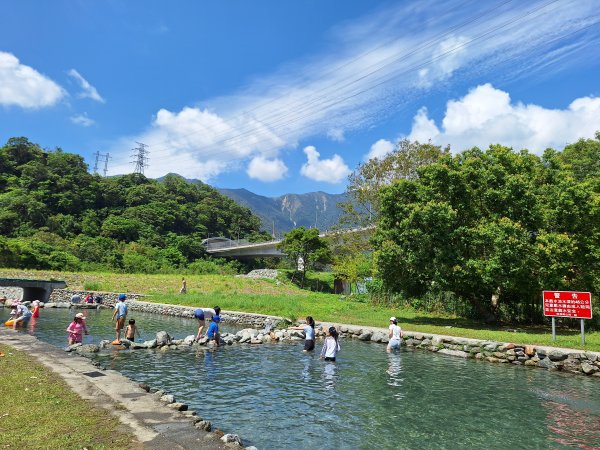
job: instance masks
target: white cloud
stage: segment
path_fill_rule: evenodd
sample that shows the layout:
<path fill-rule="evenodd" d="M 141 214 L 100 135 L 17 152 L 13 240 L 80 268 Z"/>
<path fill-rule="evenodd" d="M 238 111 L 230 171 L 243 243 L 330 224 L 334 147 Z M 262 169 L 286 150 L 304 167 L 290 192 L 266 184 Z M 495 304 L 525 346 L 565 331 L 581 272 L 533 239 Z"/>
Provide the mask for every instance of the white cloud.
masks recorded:
<path fill-rule="evenodd" d="M 366 155 L 365 160 L 367 161 L 374 158 L 381 158 L 392 151 L 394 148 L 394 144 L 390 141 L 384 139 L 380 139 L 372 145 L 368 154 Z"/>
<path fill-rule="evenodd" d="M 425 142 L 430 139 L 435 143 L 441 145 L 450 144 L 453 151 L 460 151 L 475 146 L 486 148 L 491 144 L 497 143 L 519 149 L 526 148 L 535 153 L 541 154 L 548 147 L 560 149 L 567 143 L 583 138 L 593 137 L 595 132 L 600 128 L 600 97 L 584 97 L 576 99 L 565 109 L 547 109 L 535 104 L 512 103 L 508 93 L 495 88 L 490 83 L 475 87 L 461 99 L 448 101 L 445 114 L 440 128 L 428 117 L 426 108 L 420 109 L 414 118 L 412 130 L 408 138 Z"/>
<path fill-rule="evenodd" d="M 318 181 L 331 183 L 333 184 L 338 183 L 347 177 L 351 171 L 340 156 L 336 154 L 331 159 L 320 159 L 320 154 L 314 146 L 308 146 L 303 149 L 307 157 L 307 162 L 301 168 L 300 173 L 308 178 Z"/>
<path fill-rule="evenodd" d="M 74 79 L 79 85 L 82 90 L 78 95 L 79 98 L 89 98 L 93 100 L 101 103 L 105 103 L 105 98 L 101 97 L 96 88 L 89 83 L 77 70 L 71 69 L 67 74 Z"/>
<path fill-rule="evenodd" d="M 251 178 L 266 182 L 273 182 L 282 179 L 287 174 L 288 170 L 287 166 L 279 159 L 267 159 L 262 156 L 257 156 L 251 160 L 248 166 L 247 171 L 248 176 Z"/>
<path fill-rule="evenodd" d="M 133 142 L 139 141 L 149 146 L 150 158 L 148 169 L 144 172 L 147 176 L 154 177 L 161 176 L 168 172 L 174 172 L 190 178 L 198 178 L 207 182 L 223 172 L 240 169 L 242 161 L 257 156 L 257 149 L 260 144 L 260 155 L 266 158 L 274 158 L 283 142 L 266 127 L 251 117 L 247 117 L 229 121 L 211 111 L 204 109 L 186 107 L 178 112 L 172 112 L 165 109 L 160 109 L 150 129 L 142 134 L 134 137 L 126 137 L 113 145 L 112 154 L 118 154 L 121 149 L 121 156 L 116 158 L 110 173 L 116 174 L 132 172 L 132 167 L 129 162 L 131 152 L 123 153 L 122 148 L 131 148 Z M 249 133 L 237 133 L 239 129 L 249 128 Z"/>
<path fill-rule="evenodd" d="M 87 116 L 87 113 L 83 113 L 85 114 L 81 114 L 75 115 L 70 117 L 71 122 L 75 124 L 80 125 L 84 127 L 88 127 L 96 123 L 95 122 L 95 121 Z"/>
<path fill-rule="evenodd" d="M 21 63 L 13 54 L 0 51 L 0 105 L 11 106 L 18 106 L 23 108 L 36 109 L 54 105 L 64 97 L 66 93 L 60 86 L 50 79 L 28 66 Z"/>

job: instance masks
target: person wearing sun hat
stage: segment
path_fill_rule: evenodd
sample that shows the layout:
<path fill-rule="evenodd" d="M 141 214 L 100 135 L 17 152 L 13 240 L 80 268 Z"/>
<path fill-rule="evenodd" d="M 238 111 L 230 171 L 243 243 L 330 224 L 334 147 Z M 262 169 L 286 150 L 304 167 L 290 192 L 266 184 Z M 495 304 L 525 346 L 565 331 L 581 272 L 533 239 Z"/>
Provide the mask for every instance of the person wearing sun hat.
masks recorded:
<path fill-rule="evenodd" d="M 77 313 L 74 318 L 72 323 L 70 324 L 66 330 L 69 334 L 68 339 L 68 345 L 72 345 L 76 343 L 82 343 L 83 339 L 83 334 L 88 335 L 88 331 L 85 324 L 85 316 L 81 313 Z"/>
<path fill-rule="evenodd" d="M 401 329 L 397 324 L 397 317 L 391 317 L 390 322 L 388 335 L 390 339 L 387 348 L 387 352 L 391 352 L 400 348 L 403 333 Z"/>

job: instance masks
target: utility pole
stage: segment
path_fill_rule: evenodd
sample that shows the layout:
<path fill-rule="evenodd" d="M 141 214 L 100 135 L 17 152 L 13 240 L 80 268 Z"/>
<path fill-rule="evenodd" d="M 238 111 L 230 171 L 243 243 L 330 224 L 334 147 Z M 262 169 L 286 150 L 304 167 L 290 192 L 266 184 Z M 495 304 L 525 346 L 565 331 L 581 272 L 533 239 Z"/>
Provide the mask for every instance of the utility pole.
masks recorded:
<path fill-rule="evenodd" d="M 108 160 L 112 157 L 109 156 L 109 153 L 103 154 L 98 151 L 94 153 L 95 157 L 95 162 L 93 172 L 94 174 L 98 174 L 98 170 L 99 162 L 104 162 L 104 169 L 103 172 L 105 177 L 107 173 L 108 164 Z"/>
<path fill-rule="evenodd" d="M 135 173 L 143 175 L 145 167 L 147 167 L 149 158 L 148 157 L 149 152 L 147 149 L 148 145 L 138 142 L 137 141 L 138 147 L 133 149 L 135 153 L 132 155 L 135 159 L 130 163 L 135 163 L 135 167 L 134 172 Z"/>

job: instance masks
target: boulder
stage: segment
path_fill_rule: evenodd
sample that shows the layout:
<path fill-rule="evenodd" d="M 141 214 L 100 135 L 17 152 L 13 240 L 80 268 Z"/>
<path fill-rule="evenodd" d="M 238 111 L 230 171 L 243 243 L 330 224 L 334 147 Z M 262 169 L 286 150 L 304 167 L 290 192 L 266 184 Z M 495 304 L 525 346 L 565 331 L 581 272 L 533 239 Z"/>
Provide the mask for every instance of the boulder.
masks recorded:
<path fill-rule="evenodd" d="M 600 370 L 597 367 L 585 362 L 581 364 L 581 370 L 587 375 L 593 374 L 594 373 Z"/>
<path fill-rule="evenodd" d="M 195 424 L 195 427 L 202 430 L 210 432 L 212 428 L 212 425 L 210 421 L 202 420 Z"/>
<path fill-rule="evenodd" d="M 175 401 L 175 399 L 173 395 L 171 394 L 165 394 L 160 397 L 160 401 L 164 402 L 165 403 L 174 403 Z"/>
<path fill-rule="evenodd" d="M 568 356 L 569 355 L 559 350 L 553 350 L 548 354 L 548 358 L 552 361 L 561 361 L 567 358 Z"/>
<path fill-rule="evenodd" d="M 549 358 L 545 358 L 541 359 L 537 364 L 538 367 L 545 368 L 549 370 L 556 370 L 557 368 L 556 364 Z"/>
<path fill-rule="evenodd" d="M 226 443 L 231 443 L 236 444 L 240 446 L 242 446 L 242 442 L 239 436 L 235 434 L 225 434 L 225 435 L 221 437 L 221 441 L 225 442 Z"/>
<path fill-rule="evenodd" d="M 598 355 L 594 353 L 588 352 L 587 351 L 584 355 L 589 361 L 593 362 L 597 361 L 598 357 Z"/>
<path fill-rule="evenodd" d="M 79 353 L 97 353 L 100 351 L 100 347 L 98 345 L 94 344 L 84 344 L 76 348 L 76 352 Z"/>
<path fill-rule="evenodd" d="M 194 335 L 188 335 L 188 336 L 184 338 L 183 343 L 186 345 L 191 346 L 195 341 L 196 336 Z"/>
<path fill-rule="evenodd" d="M 358 339 L 362 341 L 366 341 L 370 340 L 373 334 L 371 331 L 366 331 L 364 332 L 358 336 Z"/>
<path fill-rule="evenodd" d="M 458 350 L 442 349 L 440 349 L 437 353 L 453 356 L 459 357 L 466 358 L 469 356 L 466 352 Z"/>
<path fill-rule="evenodd" d="M 156 337 L 157 345 L 160 346 L 166 345 L 170 343 L 171 339 L 171 338 L 167 332 L 163 331 L 160 331 L 156 333 Z"/>
<path fill-rule="evenodd" d="M 184 403 L 176 402 L 174 402 L 167 405 L 168 407 L 177 411 L 185 411 L 188 409 L 188 405 Z"/>

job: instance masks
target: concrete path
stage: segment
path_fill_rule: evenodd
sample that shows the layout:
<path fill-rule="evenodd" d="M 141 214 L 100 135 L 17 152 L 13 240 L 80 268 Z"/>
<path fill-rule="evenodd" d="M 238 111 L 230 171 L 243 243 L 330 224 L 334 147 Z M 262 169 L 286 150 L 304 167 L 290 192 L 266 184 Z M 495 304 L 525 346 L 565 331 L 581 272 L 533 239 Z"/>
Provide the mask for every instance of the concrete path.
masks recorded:
<path fill-rule="evenodd" d="M 124 431 L 129 432 L 137 438 L 143 448 L 151 450 L 224 449 L 232 448 L 221 442 L 216 434 L 200 430 L 195 428 L 193 418 L 172 410 L 154 396 L 141 388 L 138 384 L 113 370 L 99 370 L 87 358 L 66 352 L 24 333 L 3 327 L 0 330 L 0 342 L 25 352 L 60 376 L 73 391 L 96 406 L 106 409 L 120 420 L 124 427 Z"/>

